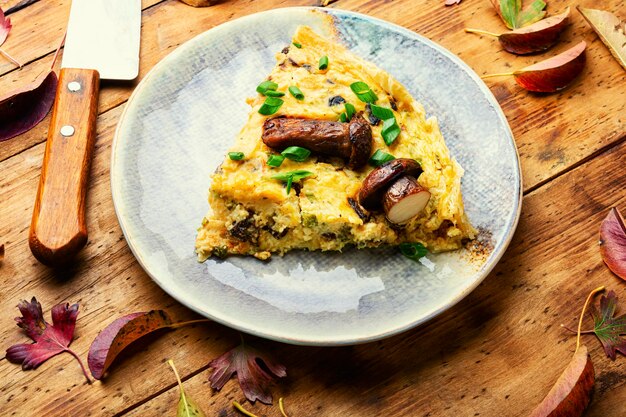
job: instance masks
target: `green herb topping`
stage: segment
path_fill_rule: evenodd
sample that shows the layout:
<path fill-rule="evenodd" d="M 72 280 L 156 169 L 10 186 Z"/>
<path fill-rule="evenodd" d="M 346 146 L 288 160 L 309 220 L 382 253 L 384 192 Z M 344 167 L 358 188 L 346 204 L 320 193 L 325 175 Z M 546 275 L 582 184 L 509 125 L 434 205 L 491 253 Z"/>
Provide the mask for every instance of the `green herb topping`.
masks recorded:
<path fill-rule="evenodd" d="M 296 48 L 301 49 L 302 47 L 303 46 L 299 43 L 295 42 L 293 42 L 293 44 Z"/>
<path fill-rule="evenodd" d="M 280 155 L 270 155 L 267 161 L 267 165 L 273 167 L 279 167 L 283 162 L 285 158 L 284 156 Z"/>
<path fill-rule="evenodd" d="M 428 250 L 420 243 L 401 243 L 399 246 L 401 253 L 406 257 L 415 261 L 417 261 L 428 254 Z"/>
<path fill-rule="evenodd" d="M 396 158 L 392 155 L 387 153 L 379 149 L 370 157 L 369 161 L 368 161 L 371 166 L 377 167 L 382 165 L 387 162 L 395 159 Z"/>
<path fill-rule="evenodd" d="M 393 111 L 389 108 L 382 107 L 374 104 L 370 104 L 370 108 L 372 115 L 379 119 L 383 120 L 382 135 L 383 139 L 388 146 L 392 144 L 396 140 L 400 133 L 400 128 L 397 122 Z"/>
<path fill-rule="evenodd" d="M 289 195 L 293 182 L 298 182 L 303 179 L 314 174 L 310 171 L 302 170 L 297 170 L 274 175 L 271 178 L 285 182 L 286 182 L 287 186 L 286 191 Z"/>
<path fill-rule="evenodd" d="M 298 162 L 303 162 L 309 157 L 311 153 L 308 149 L 301 147 L 296 146 L 292 146 L 285 149 L 281 154 L 283 156 L 291 160 Z"/>
<path fill-rule="evenodd" d="M 319 63 L 319 70 L 323 70 L 327 69 L 329 64 L 329 60 L 327 56 L 324 56 L 320 58 Z"/>
<path fill-rule="evenodd" d="M 265 96 L 270 97 L 281 97 L 285 95 L 285 93 L 283 92 L 272 90 L 268 90 L 265 92 Z"/>
<path fill-rule="evenodd" d="M 228 155 L 231 160 L 238 161 L 243 159 L 244 157 L 244 153 L 242 152 L 229 152 Z"/>
<path fill-rule="evenodd" d="M 351 104 L 349 103 L 345 103 L 344 108 L 345 108 L 345 112 L 340 114 L 340 121 L 343 122 L 349 122 L 352 118 L 356 112 L 356 111 L 355 107 Z"/>
<path fill-rule="evenodd" d="M 284 102 L 282 99 L 274 97 L 266 97 L 264 104 L 259 108 L 258 112 L 263 115 L 271 115 L 275 114 Z"/>
<path fill-rule="evenodd" d="M 375 103 L 378 99 L 377 95 L 374 93 L 366 83 L 359 81 L 354 83 L 349 86 L 355 94 L 362 102 L 369 103 Z"/>
<path fill-rule="evenodd" d="M 267 90 L 274 91 L 278 88 L 278 84 L 274 82 L 267 80 L 259 84 L 256 89 L 257 92 L 263 95 L 266 95 Z"/>
<path fill-rule="evenodd" d="M 300 89 L 296 86 L 290 86 L 289 89 L 289 91 L 293 97 L 294 97 L 298 100 L 302 100 L 304 99 L 304 95 Z"/>

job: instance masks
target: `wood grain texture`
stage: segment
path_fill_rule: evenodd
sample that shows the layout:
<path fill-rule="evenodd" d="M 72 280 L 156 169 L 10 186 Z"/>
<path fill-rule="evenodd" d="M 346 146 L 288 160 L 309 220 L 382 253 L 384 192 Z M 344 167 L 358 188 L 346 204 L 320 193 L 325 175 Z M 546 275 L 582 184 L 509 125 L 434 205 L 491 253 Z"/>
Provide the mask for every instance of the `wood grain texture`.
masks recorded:
<path fill-rule="evenodd" d="M 61 70 L 47 138 L 39 185 L 35 200 L 29 238 L 29 245 L 32 253 L 39 261 L 47 265 L 56 266 L 69 263 L 86 243 L 88 236 L 85 219 L 85 204 L 91 159 L 95 139 L 99 86 L 99 75 L 96 70 L 65 68 Z"/>
<path fill-rule="evenodd" d="M 625 79 L 608 52 L 576 14 L 555 54 L 582 37 L 589 43 L 589 64 L 582 79 L 562 94 L 540 97 L 521 91 L 511 79 L 488 84 L 503 107 L 520 147 L 526 187 L 535 189 L 525 197 L 520 226 L 501 264 L 475 291 L 455 307 L 421 327 L 380 342 L 345 348 L 303 348 L 249 339 L 271 350 L 287 367 L 288 378 L 274 389 L 275 398 L 284 395 L 289 416 L 525 416 L 540 402 L 569 361 L 575 345 L 574 337 L 558 327 L 562 322 L 573 327 L 587 291 L 602 284 L 616 291 L 625 312 L 626 288 L 602 263 L 597 246 L 599 226 L 609 207 L 616 205 L 626 212 L 625 175 L 626 143 L 601 152 L 624 138 Z M 159 289 L 140 268 L 125 242 L 113 210 L 109 182 L 110 147 L 114 129 L 134 84 L 108 83 L 101 92 L 97 136 L 87 202 L 87 226 L 91 236 L 73 268 L 54 271 L 36 262 L 28 249 L 28 230 L 44 152 L 47 123 L 0 146 L 0 244 L 5 242 L 6 256 L 0 267 L 0 353 L 13 344 L 28 341 L 14 323 L 17 301 L 36 295 L 42 303 L 47 318 L 54 303 L 80 302 L 74 349 L 84 358 L 95 335 L 115 318 L 131 312 L 163 307 L 180 320 L 197 317 Z M 178 396 L 174 378 L 165 361 L 172 357 L 185 380 L 185 388 L 209 415 L 237 416 L 230 401 L 245 399 L 233 380 L 219 394 L 208 389 L 208 362 L 239 342 L 236 332 L 214 323 L 163 333 L 136 344 L 113 365 L 108 379 L 87 386 L 73 357 L 59 354 L 34 371 L 26 371 L 0 357 L 0 415 L 93 416 L 173 416 Z M 438 42 L 457 53 L 479 73 L 531 64 L 542 56 L 518 58 L 497 50 L 497 42 L 461 33 L 466 25 L 491 30 L 504 29 L 487 1 L 464 0 L 460 5 L 446 8 L 440 2 L 340 0 L 331 6 L 360 11 L 404 25 Z M 227 0 L 209 8 L 195 9 L 176 0 L 152 1 L 143 14 L 140 77 L 182 42 L 226 20 L 273 7 L 316 4 L 318 0 Z M 30 64 L 18 72 L 0 63 L 0 91 L 47 69 L 67 12 L 70 0 L 40 1 L 12 15 L 14 30 L 6 45 L 32 45 L 21 52 Z M 626 399 L 626 359 L 610 362 L 593 336 L 584 336 L 597 372 L 596 389 L 587 417 L 618 416 Z M 260 416 L 277 416 L 277 409 L 244 404 Z M 549 3 L 550 13 L 562 10 L 567 3 L 557 0 Z M 607 0 L 606 9 L 619 10 L 620 0 Z M 581 5 L 593 8 L 592 0 L 582 0 Z"/>

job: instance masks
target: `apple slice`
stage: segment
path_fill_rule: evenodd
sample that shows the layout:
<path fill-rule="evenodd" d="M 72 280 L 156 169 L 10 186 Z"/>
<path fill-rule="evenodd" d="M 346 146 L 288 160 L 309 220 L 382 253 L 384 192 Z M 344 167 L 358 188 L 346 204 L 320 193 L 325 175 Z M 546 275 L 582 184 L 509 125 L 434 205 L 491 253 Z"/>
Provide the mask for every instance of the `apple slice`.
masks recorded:
<path fill-rule="evenodd" d="M 545 19 L 523 28 L 499 34 L 476 29 L 465 29 L 466 32 L 482 34 L 497 37 L 500 43 L 505 50 L 514 54 L 522 55 L 535 53 L 544 51 L 550 48 L 556 44 L 561 33 L 568 25 L 570 9 L 568 8 L 562 13 Z"/>
<path fill-rule="evenodd" d="M 502 76 L 513 76 L 518 84 L 529 91 L 540 92 L 555 92 L 563 89 L 576 79 L 583 69 L 586 61 L 585 51 L 586 47 L 586 43 L 582 41 L 561 54 L 514 72 L 485 75 L 481 78 L 488 78 Z"/>
<path fill-rule="evenodd" d="M 404 224 L 417 215 L 425 208 L 429 201 L 431 196 L 430 192 L 422 187 L 416 182 L 415 178 L 407 175 L 402 177 L 392 184 L 385 194 L 383 200 L 383 205 L 387 218 L 391 223 L 398 224 Z"/>

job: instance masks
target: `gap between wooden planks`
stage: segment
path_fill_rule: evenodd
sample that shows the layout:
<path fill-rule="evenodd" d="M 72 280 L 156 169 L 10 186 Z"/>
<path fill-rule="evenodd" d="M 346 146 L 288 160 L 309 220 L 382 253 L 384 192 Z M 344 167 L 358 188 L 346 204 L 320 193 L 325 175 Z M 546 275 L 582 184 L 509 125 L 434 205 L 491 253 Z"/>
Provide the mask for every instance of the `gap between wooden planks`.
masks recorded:
<path fill-rule="evenodd" d="M 626 133 L 626 122 L 622 114 L 626 113 L 626 81 L 623 71 L 579 16 L 572 13 L 572 28 L 566 31 L 563 42 L 555 49 L 555 53 L 582 36 L 589 42 L 589 64 L 585 74 L 570 88 L 559 94 L 549 95 L 538 95 L 525 92 L 510 79 L 491 82 L 491 89 L 501 104 L 513 130 L 521 157 L 525 190 L 534 189 L 619 142 Z M 471 64 L 478 73 L 484 73 L 512 65 L 521 66 L 537 61 L 538 57 L 515 57 L 500 50 L 495 41 L 463 33 L 464 26 L 478 26 L 496 30 L 501 24 L 488 2 L 450 7 L 437 7 L 438 13 L 433 13 L 433 5 L 408 5 L 411 13 L 407 13 L 407 1 L 384 3 L 373 1 L 342 0 L 333 4 L 390 20 L 423 34 L 447 47 Z M 252 5 L 243 1 L 229 1 L 204 9 L 194 9 L 174 0 L 157 3 L 153 0 L 143 4 L 153 6 L 144 11 L 143 21 L 140 78 L 156 63 L 182 42 L 207 29 L 232 18 L 274 6 L 309 5 L 316 1 L 255 1 Z M 34 78 L 49 67 L 48 57 L 56 46 L 53 41 L 45 51 L 48 56 L 37 59 L 23 70 L 11 72 L 0 78 L 0 91 Z M 30 132 L 4 143 L 0 150 L 1 161 L 45 140 L 48 118 Z M 103 85 L 99 108 L 101 113 L 120 105 L 127 100 L 135 84 L 111 83 Z M 12 16 L 28 13 L 19 27 L 24 27 L 43 13 L 39 2 Z M 54 38 L 62 24 L 49 23 L 38 32 L 42 38 Z M 565 6 L 565 2 L 555 1 L 550 5 L 556 10 Z M 17 33 L 18 41 L 31 42 L 30 37 Z M 618 0 L 610 0 L 606 6 L 617 6 Z M 179 21 L 186 22 L 185 30 L 180 30 Z"/>

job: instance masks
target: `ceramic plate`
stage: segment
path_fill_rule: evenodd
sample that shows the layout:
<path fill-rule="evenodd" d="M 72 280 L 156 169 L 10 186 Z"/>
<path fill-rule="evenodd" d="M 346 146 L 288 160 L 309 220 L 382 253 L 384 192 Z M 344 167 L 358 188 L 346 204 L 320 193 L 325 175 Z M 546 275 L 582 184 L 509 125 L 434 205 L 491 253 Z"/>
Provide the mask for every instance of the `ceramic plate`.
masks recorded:
<path fill-rule="evenodd" d="M 241 18 L 211 29 L 179 47 L 155 67 L 136 88 L 119 122 L 112 153 L 111 180 L 115 210 L 130 248 L 152 279 L 174 298 L 200 314 L 247 333 L 294 344 L 321 345 L 353 344 L 384 338 L 423 323 L 458 302 L 479 284 L 501 257 L 515 229 L 520 214 L 521 188 L 519 162 L 512 135 L 498 103 L 476 74 L 457 57 L 440 46 L 404 28 L 363 15 L 339 10 L 291 8 L 274 10 Z M 437 117 L 450 151 L 465 169 L 462 186 L 466 210 L 472 223 L 481 231 L 483 243 L 490 252 L 480 261 L 466 250 L 429 256 L 420 263 L 406 259 L 395 250 L 349 250 L 343 253 L 293 252 L 265 263 L 246 256 L 197 263 L 194 248 L 196 230 L 208 209 L 207 192 L 212 174 L 248 117 L 249 108 L 245 101 L 275 65 L 274 55 L 288 44 L 299 24 L 309 25 L 321 34 L 335 37 L 353 52 L 383 68 L 401 81 L 426 109 L 428 115 Z"/>

